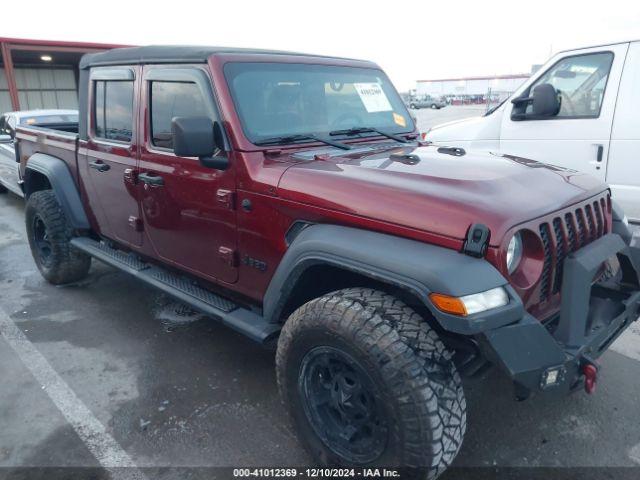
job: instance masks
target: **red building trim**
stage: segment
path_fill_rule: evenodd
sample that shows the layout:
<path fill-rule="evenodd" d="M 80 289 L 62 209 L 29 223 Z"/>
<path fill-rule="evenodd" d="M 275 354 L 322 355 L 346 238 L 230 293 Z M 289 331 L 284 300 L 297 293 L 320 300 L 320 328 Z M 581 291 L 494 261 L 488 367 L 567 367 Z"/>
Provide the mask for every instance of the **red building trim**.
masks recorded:
<path fill-rule="evenodd" d="M 5 74 L 9 91 L 13 111 L 14 110 L 19 110 L 19 99 L 17 87 L 15 80 L 11 50 L 8 43 L 0 42 L 0 47 Z"/>

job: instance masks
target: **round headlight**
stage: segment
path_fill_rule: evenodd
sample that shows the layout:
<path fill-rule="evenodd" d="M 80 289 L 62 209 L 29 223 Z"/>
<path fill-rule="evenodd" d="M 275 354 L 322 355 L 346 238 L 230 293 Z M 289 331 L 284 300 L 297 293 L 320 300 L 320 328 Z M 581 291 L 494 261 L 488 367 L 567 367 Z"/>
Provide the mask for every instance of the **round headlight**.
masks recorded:
<path fill-rule="evenodd" d="M 511 239 L 508 245 L 507 252 L 507 268 L 509 273 L 512 274 L 517 268 L 522 258 L 523 244 L 522 240 L 522 236 L 520 232 L 517 232 Z"/>

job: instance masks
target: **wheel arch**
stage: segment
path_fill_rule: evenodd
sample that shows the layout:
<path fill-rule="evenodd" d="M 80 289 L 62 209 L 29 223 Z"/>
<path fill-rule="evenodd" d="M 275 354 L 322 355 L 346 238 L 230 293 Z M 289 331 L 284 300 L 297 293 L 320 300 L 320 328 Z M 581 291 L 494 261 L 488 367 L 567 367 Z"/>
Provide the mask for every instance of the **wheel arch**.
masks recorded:
<path fill-rule="evenodd" d="M 263 315 L 269 322 L 280 323 L 296 308 L 313 298 L 341 288 L 357 286 L 376 288 L 398 296 L 428 318 L 435 318 L 440 327 L 450 332 L 470 334 L 481 328 L 491 324 L 515 321 L 517 314 L 522 312 L 522 304 L 499 272 L 485 260 L 470 257 L 450 249 L 370 231 L 341 226 L 320 224 L 309 226 L 299 231 L 279 265 L 266 292 L 263 303 Z M 486 323 L 477 318 L 470 321 L 440 312 L 431 303 L 428 296 L 432 291 L 457 296 L 462 296 L 498 287 L 505 286 L 514 300 L 499 316 Z"/>
<path fill-rule="evenodd" d="M 27 200 L 34 192 L 47 189 L 52 189 L 70 224 L 76 229 L 89 229 L 90 225 L 77 187 L 72 175 L 66 163 L 57 157 L 40 153 L 36 153 L 28 159 L 25 167 L 24 178 L 24 193 Z"/>
<path fill-rule="evenodd" d="M 439 328 L 438 324 L 428 308 L 420 298 L 418 293 L 400 284 L 393 284 L 381 278 L 375 278 L 367 272 L 360 269 L 349 269 L 334 262 L 328 262 L 318 259 L 301 267 L 295 278 L 291 277 L 292 287 L 279 307 L 279 311 L 274 313 L 274 318 L 284 319 L 289 317 L 295 310 L 307 302 L 331 292 L 347 288 L 356 287 L 370 288 L 390 294 L 400 299 L 415 310 L 429 322 L 432 327 Z"/>

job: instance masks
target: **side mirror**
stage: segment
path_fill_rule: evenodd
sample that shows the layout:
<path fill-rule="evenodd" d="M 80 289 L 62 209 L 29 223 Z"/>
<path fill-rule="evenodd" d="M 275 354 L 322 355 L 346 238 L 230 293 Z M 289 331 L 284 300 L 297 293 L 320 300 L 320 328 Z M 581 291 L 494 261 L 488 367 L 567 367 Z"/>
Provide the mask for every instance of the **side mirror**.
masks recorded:
<path fill-rule="evenodd" d="M 532 115 L 538 117 L 549 117 L 557 115 L 560 110 L 560 103 L 556 89 L 550 84 L 545 83 L 537 86 L 533 89 L 532 96 Z"/>
<path fill-rule="evenodd" d="M 514 106 L 511 117 L 512 120 L 532 120 L 555 116 L 559 113 L 561 105 L 557 90 L 550 84 L 544 83 L 535 87 L 529 97 L 521 96 L 511 100 Z M 531 112 L 526 114 L 526 110 L 528 105 L 532 106 Z"/>
<path fill-rule="evenodd" d="M 190 157 L 198 157 L 202 165 L 209 168 L 224 170 L 228 168 L 229 162 L 228 157 L 219 154 L 224 150 L 224 139 L 221 126 L 218 122 L 214 122 L 208 117 L 174 117 L 172 121 L 172 132 L 174 153 L 179 156 Z"/>
<path fill-rule="evenodd" d="M 13 139 L 11 135 L 5 134 L 0 134 L 0 144 L 5 144 L 14 142 L 13 141 Z"/>

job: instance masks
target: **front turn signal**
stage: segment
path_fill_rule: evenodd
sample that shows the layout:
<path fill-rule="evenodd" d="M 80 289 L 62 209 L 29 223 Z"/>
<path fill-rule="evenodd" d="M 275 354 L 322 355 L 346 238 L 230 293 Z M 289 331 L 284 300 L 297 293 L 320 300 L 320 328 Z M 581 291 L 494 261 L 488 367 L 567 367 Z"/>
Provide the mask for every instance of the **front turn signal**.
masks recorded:
<path fill-rule="evenodd" d="M 506 291 L 502 286 L 482 292 L 460 297 L 454 297 L 437 293 L 432 293 L 428 295 L 432 302 L 439 310 L 443 312 L 460 316 L 466 316 L 505 306 L 509 303 L 509 297 Z"/>
<path fill-rule="evenodd" d="M 467 315 L 467 311 L 465 306 L 461 299 L 456 297 L 452 297 L 447 295 L 435 293 L 430 293 L 429 297 L 432 302 L 440 311 L 456 315 L 465 316 Z"/>

